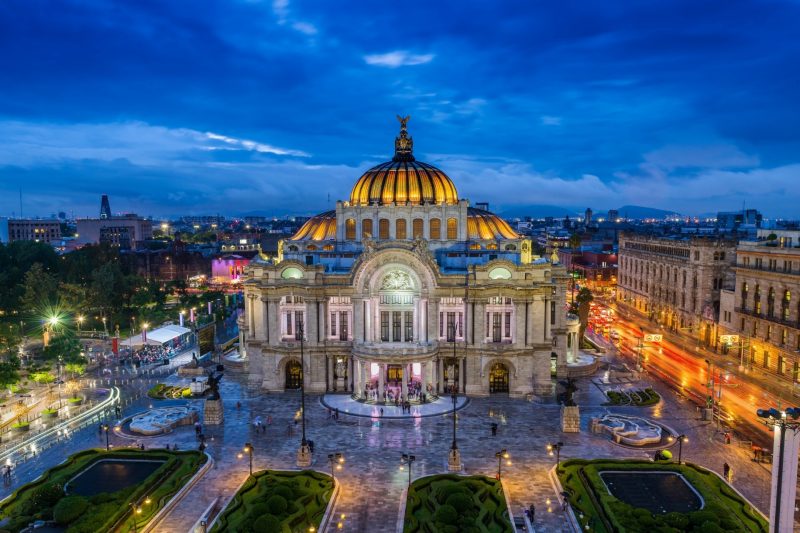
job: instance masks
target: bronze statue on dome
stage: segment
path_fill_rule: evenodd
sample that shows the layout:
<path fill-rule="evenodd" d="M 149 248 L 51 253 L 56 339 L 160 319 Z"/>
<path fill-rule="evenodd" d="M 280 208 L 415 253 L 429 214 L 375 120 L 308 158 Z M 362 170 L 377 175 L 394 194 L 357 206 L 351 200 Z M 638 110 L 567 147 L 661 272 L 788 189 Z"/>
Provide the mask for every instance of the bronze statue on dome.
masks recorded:
<path fill-rule="evenodd" d="M 401 126 L 401 131 L 406 131 L 407 128 L 407 124 L 411 117 L 410 115 L 404 116 L 406 117 L 401 117 L 400 115 L 396 115 L 398 121 L 400 122 Z"/>

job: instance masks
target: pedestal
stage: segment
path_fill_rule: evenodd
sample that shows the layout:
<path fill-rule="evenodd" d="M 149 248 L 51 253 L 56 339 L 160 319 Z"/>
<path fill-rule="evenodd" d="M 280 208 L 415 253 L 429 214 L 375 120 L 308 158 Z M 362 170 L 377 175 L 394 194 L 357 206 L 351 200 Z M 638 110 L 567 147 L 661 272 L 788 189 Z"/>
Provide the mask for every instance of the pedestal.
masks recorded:
<path fill-rule="evenodd" d="M 204 425 L 218 425 L 223 423 L 223 406 L 221 400 L 217 399 L 218 400 L 206 400 L 204 406 Z"/>
<path fill-rule="evenodd" d="M 792 533 L 794 525 L 795 503 L 798 463 L 798 450 L 800 446 L 800 431 L 788 427 L 783 428 L 777 423 L 774 427 L 774 436 L 772 468 L 770 509 L 770 533 Z"/>
<path fill-rule="evenodd" d="M 301 468 L 307 468 L 311 466 L 312 462 L 312 455 L 309 445 L 301 445 L 297 453 L 296 465 Z"/>
<path fill-rule="evenodd" d="M 453 472 L 457 472 L 461 471 L 463 467 L 461 461 L 460 454 L 460 450 L 450 448 L 448 456 L 448 471 Z"/>
<path fill-rule="evenodd" d="M 562 432 L 569 433 L 580 433 L 580 414 L 578 406 L 561 406 L 561 426 Z"/>

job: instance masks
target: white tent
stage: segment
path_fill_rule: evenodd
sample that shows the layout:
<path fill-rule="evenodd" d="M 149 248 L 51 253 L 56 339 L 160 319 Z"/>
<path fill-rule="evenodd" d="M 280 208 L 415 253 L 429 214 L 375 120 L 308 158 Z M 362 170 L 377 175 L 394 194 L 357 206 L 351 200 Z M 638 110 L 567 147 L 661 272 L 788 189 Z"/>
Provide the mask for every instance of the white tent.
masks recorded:
<path fill-rule="evenodd" d="M 190 329 L 176 325 L 167 325 L 151 331 L 147 331 L 147 345 L 151 345 L 160 346 L 172 340 L 180 337 L 191 332 Z M 140 346 L 145 344 L 142 339 L 142 335 L 138 334 L 121 342 L 121 346 Z"/>

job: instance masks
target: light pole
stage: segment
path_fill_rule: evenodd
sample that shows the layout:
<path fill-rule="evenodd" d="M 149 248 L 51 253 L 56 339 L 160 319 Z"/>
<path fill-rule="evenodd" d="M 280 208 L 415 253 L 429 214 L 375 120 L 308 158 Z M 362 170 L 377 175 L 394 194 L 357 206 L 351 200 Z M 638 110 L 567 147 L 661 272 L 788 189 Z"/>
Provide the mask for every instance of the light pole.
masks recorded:
<path fill-rule="evenodd" d="M 249 454 L 249 474 L 252 478 L 253 472 L 253 447 L 251 443 L 247 442 L 243 448 L 243 452 Z M 240 456 L 241 458 L 241 453 Z"/>
<path fill-rule="evenodd" d="M 306 436 L 306 421 L 305 398 L 305 379 L 304 356 L 304 323 L 302 319 L 297 323 L 296 337 L 300 342 L 301 389 L 301 416 L 302 432 L 301 445 L 297 455 L 297 466 L 302 467 L 307 467 L 311 465 L 312 459 L 311 451 Z"/>
<path fill-rule="evenodd" d="M 335 475 L 334 470 L 341 470 L 345 460 L 343 454 L 338 452 L 334 453 L 328 454 L 328 461 L 330 466 L 331 472 L 331 476 L 335 481 Z"/>
<path fill-rule="evenodd" d="M 563 442 L 558 442 L 554 443 L 551 443 L 547 445 L 548 456 L 553 456 L 555 451 L 556 459 L 556 472 L 558 472 L 560 461 L 560 451 L 563 446 Z"/>
<path fill-rule="evenodd" d="M 498 465 L 496 477 L 497 481 L 501 479 L 501 472 L 502 460 L 505 459 L 507 460 L 507 466 L 511 464 L 510 460 L 508 460 L 510 456 L 505 448 L 495 453 L 495 457 L 496 457 L 498 461 Z"/>
<path fill-rule="evenodd" d="M 681 464 L 682 454 L 682 447 L 683 443 L 688 442 L 688 438 L 685 434 L 681 434 L 677 436 L 670 436 L 668 441 L 673 442 L 677 438 L 679 446 L 679 451 L 678 464 Z"/>
<path fill-rule="evenodd" d="M 782 412 L 775 408 L 759 409 L 755 412 L 768 425 L 772 425 L 775 431 L 774 448 L 778 450 L 779 457 L 776 464 L 773 458 L 772 477 L 776 479 L 772 483 L 773 490 L 771 495 L 769 523 L 771 532 L 776 533 L 792 532 L 793 528 L 794 505 L 796 493 L 796 482 L 797 470 L 797 461 L 800 424 L 800 407 L 792 407 Z M 790 467 L 786 473 L 788 478 L 784 480 L 784 465 L 787 461 Z M 790 443 L 786 446 L 786 436 L 787 430 L 791 430 Z"/>
<path fill-rule="evenodd" d="M 408 467 L 408 485 L 410 486 L 411 481 L 412 469 L 412 464 L 416 459 L 415 455 L 412 455 L 404 453 L 401 456 L 401 463 L 400 470 L 402 471 L 405 465 L 409 466 Z"/>
<path fill-rule="evenodd" d="M 109 435 L 109 425 L 105 422 L 102 426 L 103 431 L 105 432 L 106 442 L 106 450 L 108 451 L 110 450 Z"/>
<path fill-rule="evenodd" d="M 81 332 L 82 323 L 83 323 L 85 318 L 84 317 L 83 315 L 79 315 L 76 317 L 77 327 L 77 331 L 79 335 Z"/>

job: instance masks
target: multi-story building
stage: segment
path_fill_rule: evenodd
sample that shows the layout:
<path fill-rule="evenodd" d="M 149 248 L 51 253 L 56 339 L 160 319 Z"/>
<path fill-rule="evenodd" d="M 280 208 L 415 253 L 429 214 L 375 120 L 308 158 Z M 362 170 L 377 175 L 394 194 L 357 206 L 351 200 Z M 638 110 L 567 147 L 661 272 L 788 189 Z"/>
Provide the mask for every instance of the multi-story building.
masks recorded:
<path fill-rule="evenodd" d="M 691 333 L 707 346 L 715 346 L 718 341 L 716 328 L 720 307 L 720 292 L 726 284 L 731 284 L 733 275 L 731 266 L 735 260 L 736 242 L 720 238 L 690 237 L 657 237 L 624 232 L 620 237 L 617 300 L 664 326 L 673 330 L 681 329 Z"/>
<path fill-rule="evenodd" d="M 758 367 L 791 380 L 795 383 L 800 382 L 800 298 L 800 231 L 785 231 L 759 230 L 757 241 L 741 242 L 737 248 L 735 271 L 736 275 L 735 290 L 727 292 L 723 302 L 720 324 L 725 334 L 735 335 L 725 348 L 728 353 L 737 349 L 743 364 Z"/>
<path fill-rule="evenodd" d="M 8 242 L 21 241 L 32 241 L 48 243 L 60 241 L 61 237 L 61 224 L 59 220 L 55 219 L 5 219 L 7 224 L 7 235 Z"/>
<path fill-rule="evenodd" d="M 415 160 L 404 120 L 392 160 L 370 169 L 356 180 L 348 201 L 337 201 L 335 209 L 313 217 L 280 246 L 279 257 L 270 260 L 258 255 L 242 275 L 246 304 L 240 328 L 240 346 L 245 347 L 252 382 L 271 392 L 297 388 L 304 378 L 307 390 L 351 392 L 356 398 L 380 401 L 422 393 L 431 396 L 453 390 L 473 395 L 503 392 L 518 395 L 552 390 L 551 369 L 567 376 L 569 358 L 577 354 L 578 319 L 565 315 L 568 278 L 564 267 L 533 256 L 531 241 L 515 233 L 505 221 L 489 212 L 470 207 L 467 200 L 459 199 L 454 182 L 439 168 Z"/>
<path fill-rule="evenodd" d="M 76 219 L 77 231 L 77 241 L 79 245 L 104 243 L 106 242 L 118 248 L 134 250 L 140 248 L 144 241 L 152 238 L 152 221 L 133 214 L 120 215 L 107 218 Z"/>

